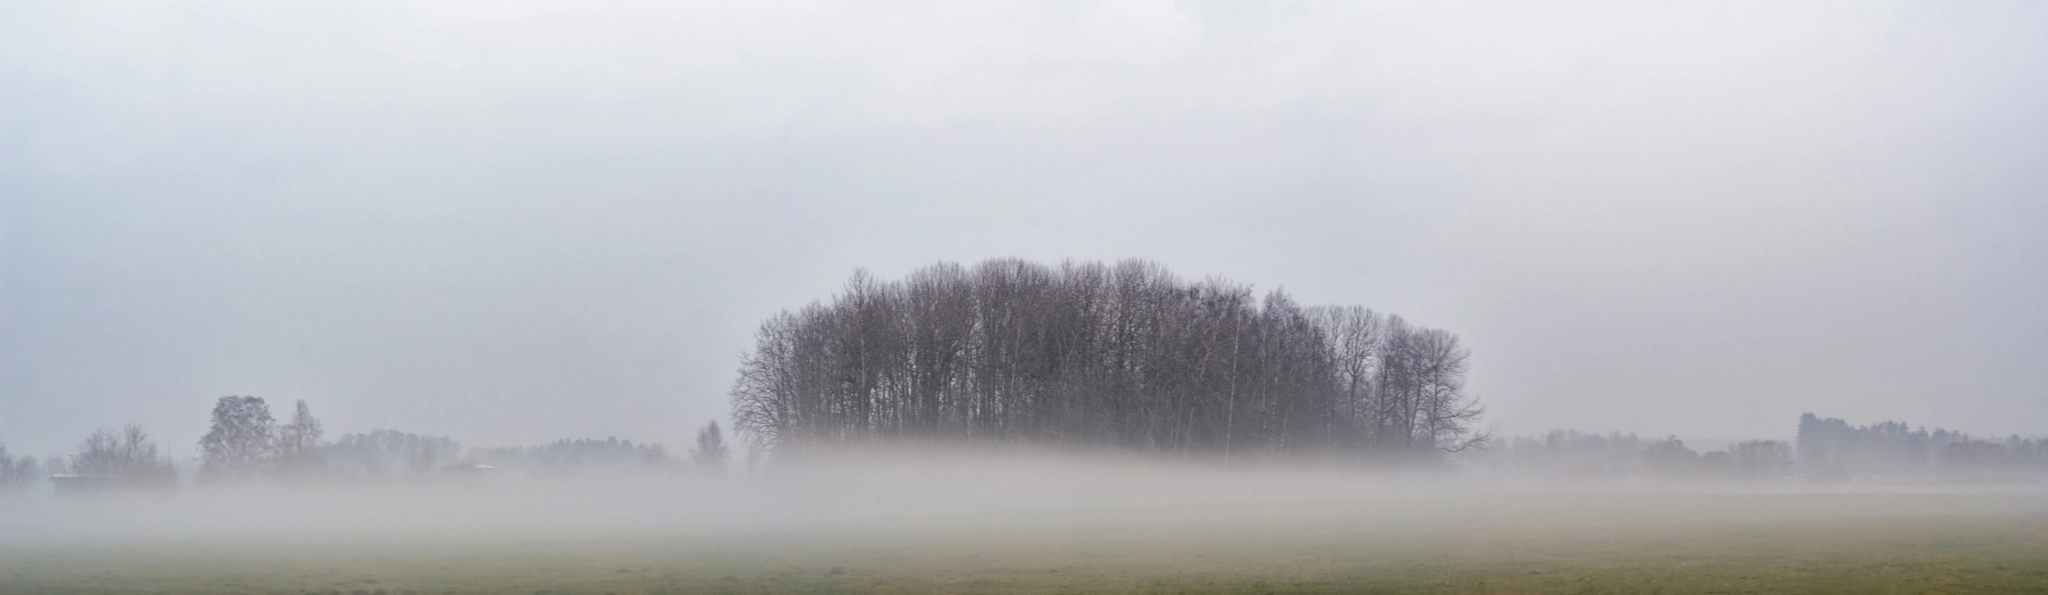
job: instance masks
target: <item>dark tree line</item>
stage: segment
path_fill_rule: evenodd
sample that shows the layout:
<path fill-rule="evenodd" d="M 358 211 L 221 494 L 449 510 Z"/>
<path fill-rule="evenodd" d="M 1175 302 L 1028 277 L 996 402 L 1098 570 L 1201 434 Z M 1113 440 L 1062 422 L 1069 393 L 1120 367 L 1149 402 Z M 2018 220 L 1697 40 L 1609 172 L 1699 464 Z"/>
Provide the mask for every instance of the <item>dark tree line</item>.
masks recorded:
<path fill-rule="evenodd" d="M 377 482 L 405 479 L 419 479 L 434 476 L 441 467 L 457 462 L 463 454 L 462 446 L 453 439 L 442 436 L 429 436 L 387 429 L 377 429 L 369 432 L 344 434 L 331 443 L 320 445 L 312 456 L 314 470 L 309 475 L 330 480 L 347 480 Z"/>
<path fill-rule="evenodd" d="M 540 446 L 467 449 L 450 437 L 423 435 L 387 429 L 342 435 L 331 442 L 322 442 L 323 425 L 300 400 L 287 424 L 276 424 L 264 399 L 246 396 L 221 397 L 214 408 L 210 432 L 201 441 L 203 479 L 242 479 L 258 477 L 280 477 L 304 480 L 365 482 L 430 481 L 446 474 L 448 466 L 479 463 L 545 475 L 574 474 L 585 470 L 601 468 L 641 470 L 670 467 L 675 458 L 659 443 L 639 443 L 615 438 L 562 440 Z"/>
<path fill-rule="evenodd" d="M 569 475 L 592 469 L 632 470 L 669 465 L 673 459 L 664 445 L 657 443 L 637 444 L 630 440 L 621 440 L 613 437 L 601 440 L 595 439 L 560 440 L 540 446 L 483 448 L 471 451 L 471 458 L 479 462 L 546 475 Z"/>
<path fill-rule="evenodd" d="M 324 427 L 304 400 L 297 402 L 289 419 L 280 424 L 264 398 L 232 395 L 219 398 L 212 407 L 208 432 L 198 441 L 197 480 L 218 483 L 282 480 L 327 483 L 431 482 L 454 473 L 479 473 L 474 464 L 490 464 L 541 475 L 568 474 L 595 468 L 641 472 L 678 472 L 682 461 L 659 443 L 636 443 L 618 438 L 562 440 L 540 446 L 467 449 L 451 438 L 382 429 L 342 435 L 332 441 L 323 441 Z M 140 425 L 97 430 L 80 443 L 76 454 L 40 462 L 33 457 L 16 457 L 0 442 L 0 493 L 21 490 L 50 475 L 83 491 L 177 488 L 181 480 L 179 469 Z M 721 475 L 729 454 L 715 421 L 700 430 L 689 460 L 704 475 Z"/>
<path fill-rule="evenodd" d="M 1251 287 L 1214 277 L 1189 283 L 1150 261 L 1066 262 L 1056 266 L 999 258 L 968 267 L 945 262 L 888 283 L 858 271 L 831 301 L 777 314 L 759 327 L 755 349 L 744 356 L 732 394 L 734 428 L 760 448 L 783 449 L 894 439 L 957 439 L 1104 446 L 1167 454 L 1340 454 L 1420 462 L 1483 445 L 1487 436 L 1474 430 L 1483 409 L 1463 391 L 1469 356 L 1455 335 L 1355 306 L 1301 306 L 1281 290 L 1256 299 Z"/>
<path fill-rule="evenodd" d="M 1675 437 L 1647 439 L 1634 434 L 1603 434 L 1556 430 L 1534 437 L 1513 437 L 1505 440 L 1487 461 L 1495 470 L 1532 478 L 1577 480 L 1637 477 L 1714 480 L 1771 481 L 1790 479 L 1796 475 L 1792 444 L 1774 440 L 1752 440 L 1730 445 L 1727 449 L 1700 453 Z"/>
<path fill-rule="evenodd" d="M 1798 456 L 1801 466 L 1817 477 L 1849 478 L 1854 476 L 1971 478 L 2025 475 L 2048 475 L 2048 440 L 2012 436 L 2002 440 L 1984 440 L 1965 433 L 1937 428 L 1931 431 L 1891 420 L 1857 427 L 1839 418 L 1822 418 L 1808 412 L 1801 416 L 1798 428 Z"/>
<path fill-rule="evenodd" d="M 2048 476 L 2048 439 L 2013 436 L 2002 439 L 1981 439 L 1962 432 L 1911 426 L 1894 420 L 1858 426 L 1837 418 L 1823 418 L 1807 412 L 1799 418 L 1796 442 L 1755 440 L 1737 443 L 1722 451 L 1696 452 L 1674 437 L 1647 440 L 1632 434 L 1592 434 L 1563 430 L 1536 437 L 1511 437 L 1486 460 L 1495 470 L 1517 475 L 1567 479 L 1645 477 L 1763 480 L 1801 479 L 1820 482 L 1860 480 L 1887 481 L 2026 480 Z"/>

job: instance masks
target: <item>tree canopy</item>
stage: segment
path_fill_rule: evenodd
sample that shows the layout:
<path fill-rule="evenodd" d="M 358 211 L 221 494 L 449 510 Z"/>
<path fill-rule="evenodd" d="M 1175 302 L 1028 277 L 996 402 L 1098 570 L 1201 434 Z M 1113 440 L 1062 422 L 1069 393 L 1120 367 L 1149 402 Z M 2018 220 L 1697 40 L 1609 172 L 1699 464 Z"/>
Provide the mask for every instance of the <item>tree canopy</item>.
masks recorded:
<path fill-rule="evenodd" d="M 1486 436 L 1473 429 L 1483 409 L 1463 389 L 1470 356 L 1454 334 L 1355 306 L 1302 307 L 1282 290 L 1255 300 L 1252 287 L 1218 278 L 1189 283 L 1150 261 L 1037 263 L 998 258 L 970 267 L 940 262 L 886 283 L 858 270 L 832 300 L 777 314 L 761 325 L 753 351 L 744 355 L 731 396 L 735 429 L 759 447 L 773 449 L 904 438 L 962 439 L 1107 446 L 1170 454 L 1337 454 L 1426 461 L 1483 444 Z"/>
<path fill-rule="evenodd" d="M 235 478 L 252 476 L 269 471 L 277 444 L 276 424 L 267 404 L 262 398 L 250 396 L 224 396 L 218 400 L 212 414 L 211 430 L 199 440 L 203 455 L 202 473 L 214 478 Z"/>

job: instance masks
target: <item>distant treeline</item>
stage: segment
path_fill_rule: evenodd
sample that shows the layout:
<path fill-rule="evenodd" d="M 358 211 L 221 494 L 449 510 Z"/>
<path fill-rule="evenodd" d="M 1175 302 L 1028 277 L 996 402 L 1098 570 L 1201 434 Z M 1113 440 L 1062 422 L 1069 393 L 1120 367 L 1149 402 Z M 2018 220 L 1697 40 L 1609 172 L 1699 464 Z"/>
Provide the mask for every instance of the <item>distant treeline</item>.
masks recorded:
<path fill-rule="evenodd" d="M 1676 438 L 1645 439 L 1632 434 L 1595 434 L 1561 430 L 1534 437 L 1515 437 L 1504 440 L 1486 462 L 1494 469 L 1520 475 L 1565 479 L 1639 477 L 1739 479 L 1757 481 L 1797 479 L 1825 482 L 1834 481 L 2039 479 L 2048 476 L 2048 439 L 2012 437 L 1987 441 L 1963 433 L 1938 428 L 1931 431 L 1891 421 L 1855 427 L 1843 420 L 1806 413 L 1800 417 L 1796 442 L 1757 440 L 1738 443 L 1722 451 L 1698 453 Z"/>
<path fill-rule="evenodd" d="M 1189 283 L 1150 261 L 1066 262 L 1056 266 L 998 258 L 968 268 L 948 262 L 922 268 L 897 281 L 880 281 L 858 270 L 832 300 L 773 316 L 760 327 L 754 351 L 745 355 L 731 395 L 735 428 L 760 448 L 785 449 L 902 439 L 958 439 L 1115 447 L 1155 453 L 1245 455 L 1337 454 L 1364 459 L 1424 461 L 1484 444 L 1486 436 L 1473 430 L 1482 410 L 1464 390 L 1469 354 L 1455 335 L 1355 306 L 1302 306 L 1278 289 L 1257 300 L 1251 287 L 1216 278 Z"/>
<path fill-rule="evenodd" d="M 17 457 L 10 453 L 4 443 L 0 443 L 0 492 L 16 490 L 29 486 L 43 477 L 50 467 L 62 467 L 62 458 L 52 457 L 47 466 L 32 456 L 21 456 Z"/>
<path fill-rule="evenodd" d="M 487 469 L 519 470 L 538 475 L 574 474 L 595 468 L 637 472 L 681 472 L 687 461 L 671 455 L 660 443 L 638 444 L 618 438 L 563 440 L 541 446 L 467 449 L 451 438 L 380 429 L 323 442 L 323 426 L 304 401 L 298 401 L 291 419 L 278 424 L 265 400 L 251 396 L 220 397 L 213 410 L 210 430 L 200 441 L 197 481 L 230 483 L 248 480 L 282 480 L 302 482 L 379 482 L 431 480 L 450 476 L 473 477 Z M 48 475 L 60 481 L 76 481 L 92 490 L 170 488 L 179 486 L 181 473 L 143 428 L 132 423 L 124 428 L 98 430 L 81 443 L 77 453 L 69 457 L 51 457 L 41 464 L 32 457 L 15 457 L 0 444 L 0 491 L 25 487 Z M 729 454 L 715 421 L 700 429 L 686 464 L 697 472 L 720 474 Z"/>
<path fill-rule="evenodd" d="M 178 468 L 167 457 L 160 454 L 159 447 L 139 425 L 130 424 L 122 428 L 97 430 L 82 441 L 76 454 L 69 457 L 50 456 L 39 464 L 34 457 L 24 456 L 17 458 L 10 455 L 4 445 L 0 445 L 0 491 L 23 488 L 33 484 L 47 476 L 77 474 L 106 479 L 101 485 L 129 489 L 151 489 L 177 486 L 179 474 Z"/>
<path fill-rule="evenodd" d="M 1520 436 L 1504 439 L 1485 462 L 1495 470 L 1534 478 L 1574 480 L 1643 477 L 1671 479 L 1693 479 L 1771 481 L 1794 478 L 1793 444 L 1772 440 L 1754 440 L 1737 443 L 1724 450 L 1699 453 L 1675 437 L 1648 439 L 1632 434 L 1600 434 L 1558 429 L 1533 438 Z"/>
<path fill-rule="evenodd" d="M 1842 419 L 1819 417 L 1809 413 L 1801 416 L 1798 431 L 1798 455 L 1801 466 L 1812 474 L 1842 478 L 1864 476 L 1915 478 L 1922 477 L 1979 478 L 2025 475 L 2048 475 L 2048 440 L 2013 436 L 2000 440 L 1979 439 L 1964 433 L 1942 429 L 1913 428 L 1904 423 L 1888 421 L 1864 426 L 1852 426 Z"/>
<path fill-rule="evenodd" d="M 318 464 L 320 474 L 333 478 L 351 478 L 374 481 L 440 475 L 443 468 L 453 465 L 484 464 L 505 471 L 515 471 L 542 476 L 574 475 L 594 471 L 644 472 L 680 470 L 684 460 L 674 456 L 660 443 L 639 444 L 614 437 L 603 439 L 566 439 L 538 446 L 464 448 L 461 444 L 447 437 L 424 436 L 390 430 L 375 430 L 365 434 L 349 434 L 323 446 Z"/>
<path fill-rule="evenodd" d="M 342 435 L 332 442 L 319 445 L 317 456 L 304 462 L 297 468 L 282 468 L 277 470 L 290 474 L 325 479 L 344 479 L 376 482 L 437 475 L 442 467 L 459 463 L 464 453 L 459 442 L 444 436 L 426 436 L 386 429 L 377 429 L 366 433 Z"/>
<path fill-rule="evenodd" d="M 521 468 L 548 474 L 570 474 L 593 468 L 620 468 L 669 466 L 678 462 L 660 443 L 636 444 L 630 440 L 608 438 L 604 440 L 587 439 L 563 440 L 539 446 L 483 448 L 471 451 L 472 458 L 477 462 L 509 468 Z"/>

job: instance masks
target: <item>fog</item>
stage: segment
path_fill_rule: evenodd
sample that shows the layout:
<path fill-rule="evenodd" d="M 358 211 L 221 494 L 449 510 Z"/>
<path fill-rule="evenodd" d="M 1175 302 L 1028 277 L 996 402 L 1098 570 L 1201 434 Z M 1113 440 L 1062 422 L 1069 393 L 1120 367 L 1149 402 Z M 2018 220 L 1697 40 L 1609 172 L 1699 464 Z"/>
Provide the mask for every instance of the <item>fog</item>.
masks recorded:
<path fill-rule="evenodd" d="M 1314 303 L 1360 303 L 1461 333 L 1475 353 L 1471 387 L 1507 434 L 1574 428 L 1699 439 L 1789 438 L 1799 411 L 2031 436 L 2048 422 L 2043 393 L 2048 203 L 2043 201 L 2044 12 L 2035 5 L 1690 3 L 1637 6 L 1302 4 L 1250 7 L 1198 2 L 895 4 L 547 3 L 8 3 L 0 18 L 0 437 L 22 454 L 63 454 L 94 429 L 136 421 L 156 431 L 174 456 L 191 457 L 211 400 L 232 393 L 320 403 L 335 429 L 398 428 L 499 445 L 610 435 L 677 444 L 703 421 L 724 417 L 736 358 L 762 318 L 825 296 L 857 266 L 891 278 L 936 261 L 1151 258 L 1189 276 L 1222 275 Z"/>
<path fill-rule="evenodd" d="M 1985 551 L 2036 557 L 2048 512 L 2048 74 L 2048 3 L 1676 2 L 1650 4 L 1126 1 L 1004 2 L 311 1 L 0 2 L 0 587 L 104 585 L 97 563 L 135 581 L 236 581 L 192 590 L 368 591 L 263 557 L 303 555 L 334 573 L 396 560 L 421 584 L 490 578 L 487 547 L 533 543 L 539 559 L 598 560 L 575 572 L 632 574 L 743 550 L 759 564 L 808 564 L 879 545 L 876 567 L 1034 546 L 1071 557 L 1206 547 L 1176 563 L 1205 572 L 1262 572 L 1198 557 L 1229 550 L 1286 568 L 1355 569 L 1375 555 L 1459 557 L 1507 543 L 1597 543 L 1605 571 L 1644 535 L 1682 544 L 1711 531 L 1758 557 L 1881 543 L 1983 548 L 1957 558 L 2008 568 Z M 1127 556 L 1076 584 L 1099 585 L 1182 570 Z M 974 576 L 903 564 L 895 576 Z M 1907 519 L 1895 535 L 1852 532 Z"/>
<path fill-rule="evenodd" d="M 1835 485 L 1785 482 L 1763 483 L 1677 478 L 1568 482 L 1505 474 L 1357 473 L 1340 465 L 1169 463 L 1147 458 L 1028 449 L 951 446 L 843 450 L 730 476 L 632 472 L 550 477 L 505 473 L 479 479 L 447 477 L 378 484 L 321 483 L 194 486 L 181 491 L 104 493 L 79 496 L 15 495 L 0 518 L 0 547 L 38 547 L 271 544 L 292 548 L 389 544 L 581 543 L 596 540 L 799 540 L 813 547 L 848 547 L 869 540 L 940 540 L 971 548 L 1021 542 L 1054 544 L 1111 536 L 1160 545 L 1227 547 L 1235 539 L 1359 533 L 1390 545 L 1425 542 L 1435 536 L 1526 531 L 1589 531 L 1612 539 L 1708 526 L 1839 519 L 1931 518 L 2048 512 L 2041 485 Z"/>

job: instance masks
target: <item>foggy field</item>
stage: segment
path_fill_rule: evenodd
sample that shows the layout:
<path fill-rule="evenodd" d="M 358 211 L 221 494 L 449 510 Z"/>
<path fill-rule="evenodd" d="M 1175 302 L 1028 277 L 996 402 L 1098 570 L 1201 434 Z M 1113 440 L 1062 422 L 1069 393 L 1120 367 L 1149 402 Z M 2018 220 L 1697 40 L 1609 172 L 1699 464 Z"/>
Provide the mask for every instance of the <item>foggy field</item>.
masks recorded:
<path fill-rule="evenodd" d="M 1702 592 L 2041 592 L 2048 589 L 2048 502 L 2040 493 L 1764 493 L 1646 490 L 1591 492 L 1502 490 L 1453 492 L 1425 490 L 1323 501 L 1203 502 L 752 523 L 634 532 L 556 528 L 436 536 L 430 531 L 306 535 L 129 536 L 0 546 L 0 591 L 12 593 L 754 593 L 997 593 Z"/>
<path fill-rule="evenodd" d="M 1555 593 L 2048 593 L 2048 176 L 2048 0 L 1989 2 L 979 0 L 966 2 L 564 0 L 0 2 L 0 595 L 350 595 Z"/>

